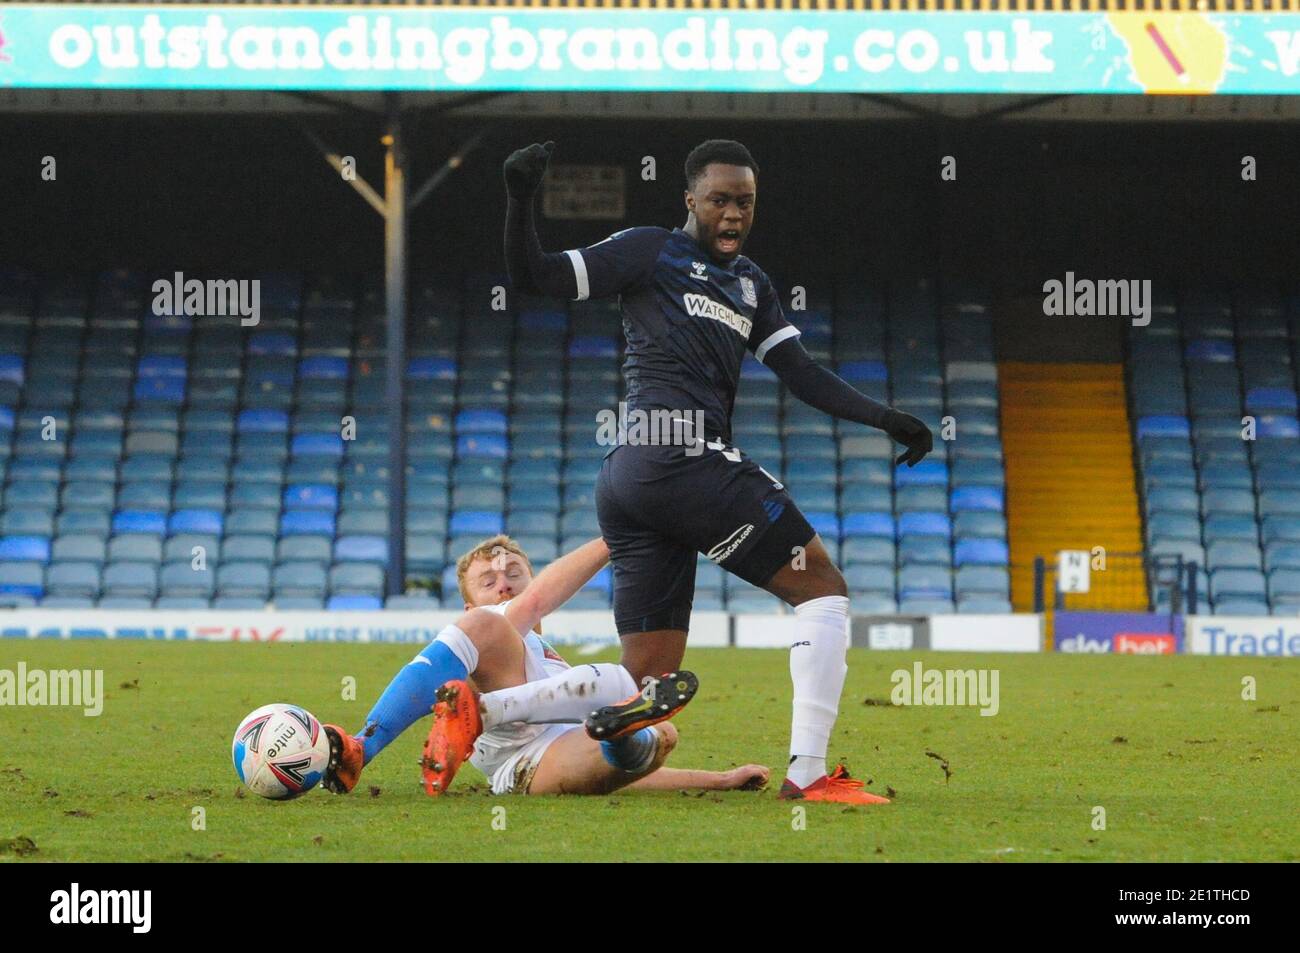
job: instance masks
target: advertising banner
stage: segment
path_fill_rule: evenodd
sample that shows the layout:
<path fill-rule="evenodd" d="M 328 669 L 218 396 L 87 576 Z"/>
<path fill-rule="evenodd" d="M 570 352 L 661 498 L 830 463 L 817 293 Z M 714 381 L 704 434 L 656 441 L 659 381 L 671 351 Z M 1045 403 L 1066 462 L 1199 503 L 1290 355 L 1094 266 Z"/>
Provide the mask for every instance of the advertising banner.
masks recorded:
<path fill-rule="evenodd" d="M 961 615 L 934 615 L 929 618 L 930 647 L 937 650 L 975 652 L 1036 652 L 1042 650 L 1042 618 L 1035 614 L 1019 614 Z"/>
<path fill-rule="evenodd" d="M 1082 653 L 1156 654 L 1172 654 L 1182 651 L 1184 622 L 1182 617 L 1165 614 L 1145 613 L 1056 611 L 1054 619 L 1055 645 L 1056 651 Z"/>
<path fill-rule="evenodd" d="M 1162 93 L 1275 94 L 1300 92 L 1300 15 L 1252 13 L 1228 15 L 1194 12 L 921 12 L 572 9 L 393 6 L 22 4 L 0 5 L 0 87 L 75 88 L 374 90 L 553 90 L 767 92 Z"/>
<path fill-rule="evenodd" d="M 352 611 L 102 610 L 38 609 L 8 611 L 0 615 L 0 653 L 4 652 L 4 639 L 124 639 L 181 641 L 302 642 L 427 643 L 464 614 L 460 611 L 436 609 L 426 612 L 400 610 Z M 542 621 L 543 637 L 553 645 L 595 650 L 619 646 L 612 611 L 558 611 Z M 727 646 L 729 638 L 729 616 L 722 612 L 697 612 L 692 615 L 691 645 L 696 647 Z"/>
<path fill-rule="evenodd" d="M 1300 619 L 1280 617 L 1189 616 L 1189 637 L 1190 651 L 1195 654 L 1212 655 L 1300 657 Z"/>

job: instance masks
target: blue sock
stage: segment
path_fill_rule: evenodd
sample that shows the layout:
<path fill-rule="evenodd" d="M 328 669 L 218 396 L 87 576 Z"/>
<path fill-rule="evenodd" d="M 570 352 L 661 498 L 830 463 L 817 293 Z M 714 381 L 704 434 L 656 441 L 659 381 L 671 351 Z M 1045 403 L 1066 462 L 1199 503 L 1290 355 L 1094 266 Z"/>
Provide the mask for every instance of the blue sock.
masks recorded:
<path fill-rule="evenodd" d="M 367 717 L 365 730 L 357 736 L 364 746 L 364 760 L 367 764 L 400 734 L 421 718 L 430 714 L 438 688 L 448 681 L 467 678 L 466 666 L 445 643 L 436 641 L 428 646 L 413 660 L 401 669 L 388 686 Z"/>
<path fill-rule="evenodd" d="M 603 756 L 608 763 L 617 769 L 633 773 L 644 771 L 653 761 L 658 749 L 658 733 L 650 726 L 620 738 L 600 742 Z"/>

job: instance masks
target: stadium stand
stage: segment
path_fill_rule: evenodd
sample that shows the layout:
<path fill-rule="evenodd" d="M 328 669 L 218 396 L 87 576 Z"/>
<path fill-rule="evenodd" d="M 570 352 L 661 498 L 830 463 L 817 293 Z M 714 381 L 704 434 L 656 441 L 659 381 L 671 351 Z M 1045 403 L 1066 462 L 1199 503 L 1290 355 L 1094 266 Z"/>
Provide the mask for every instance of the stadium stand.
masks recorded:
<path fill-rule="evenodd" d="M 1203 611 L 1206 599 L 1216 614 L 1294 613 L 1300 606 L 1300 438 L 1294 365 L 1300 353 L 1300 298 L 1287 304 L 1280 295 L 1256 293 L 1232 297 L 1202 292 L 1188 295 L 1176 305 L 1166 301 L 1160 313 L 1179 317 L 1130 330 L 1128 370 L 1148 552 L 1197 566 L 1184 591 L 1194 584 Z M 1169 605 L 1170 591 L 1158 588 L 1152 598 L 1161 609 Z"/>
<path fill-rule="evenodd" d="M 6 605 L 203 607 L 376 607 L 384 602 L 388 503 L 382 300 L 373 288 L 289 275 L 262 275 L 261 323 L 245 329 L 234 319 L 153 315 L 143 275 L 116 270 L 83 283 L 0 272 L 0 421 L 4 490 L 0 513 L 0 600 Z M 912 470 L 893 468 L 891 442 L 877 431 L 832 420 L 792 399 L 764 366 L 747 358 L 735 418 L 735 442 L 784 481 L 836 556 L 862 612 L 1010 611 L 997 377 L 989 311 L 978 294 L 942 300 L 926 282 L 889 292 L 841 281 L 830 295 L 791 315 L 810 351 L 861 389 L 917 413 L 940 435 L 945 415 L 962 420 L 961 441 L 937 440 L 935 454 Z M 412 349 L 407 370 L 407 596 L 389 598 L 389 605 L 459 607 L 453 560 L 481 537 L 504 531 L 517 536 L 538 566 L 598 533 L 592 484 L 606 448 L 596 440 L 598 411 L 614 409 L 621 395 L 619 322 L 612 303 L 525 302 L 511 324 L 472 310 L 497 277 L 471 274 L 461 282 L 422 286 L 412 302 L 412 341 L 429 342 Z M 774 611 L 778 601 L 701 559 L 695 603 L 699 609 Z M 570 605 L 607 607 L 611 576 L 605 570 Z M 1300 599 L 1290 562 L 1274 585 Z M 1278 400 L 1271 378 L 1252 401 Z"/>

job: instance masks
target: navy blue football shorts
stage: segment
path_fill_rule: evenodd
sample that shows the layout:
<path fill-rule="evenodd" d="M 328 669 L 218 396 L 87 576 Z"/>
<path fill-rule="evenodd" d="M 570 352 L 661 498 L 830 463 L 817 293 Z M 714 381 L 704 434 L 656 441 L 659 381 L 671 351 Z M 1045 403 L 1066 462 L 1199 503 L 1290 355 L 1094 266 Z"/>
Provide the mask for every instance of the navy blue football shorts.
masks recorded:
<path fill-rule="evenodd" d="M 817 534 L 780 483 L 740 450 L 714 439 L 693 457 L 681 446 L 621 445 L 605 458 L 596 482 L 596 506 L 602 534 L 611 552 L 614 614 L 619 635 L 663 629 L 687 630 L 694 596 L 697 553 L 701 553 L 733 574 L 761 588 Z"/>

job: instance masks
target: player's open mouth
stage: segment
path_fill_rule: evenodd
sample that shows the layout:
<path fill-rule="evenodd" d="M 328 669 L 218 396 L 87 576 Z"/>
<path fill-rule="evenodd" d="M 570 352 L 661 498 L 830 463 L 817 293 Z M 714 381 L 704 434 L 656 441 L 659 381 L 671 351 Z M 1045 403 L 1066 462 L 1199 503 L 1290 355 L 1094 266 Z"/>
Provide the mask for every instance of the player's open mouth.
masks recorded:
<path fill-rule="evenodd" d="M 716 243 L 719 250 L 725 253 L 729 253 L 737 251 L 740 245 L 740 233 L 736 230 L 725 230 L 717 233 L 717 238 Z"/>

